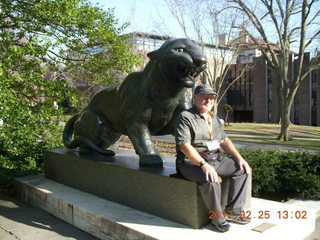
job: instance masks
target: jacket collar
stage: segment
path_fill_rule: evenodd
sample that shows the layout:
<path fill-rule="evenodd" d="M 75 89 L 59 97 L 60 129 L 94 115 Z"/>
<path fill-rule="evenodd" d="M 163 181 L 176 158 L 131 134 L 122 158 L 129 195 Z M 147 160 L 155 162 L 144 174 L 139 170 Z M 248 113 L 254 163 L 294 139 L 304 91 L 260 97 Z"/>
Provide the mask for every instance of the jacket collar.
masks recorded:
<path fill-rule="evenodd" d="M 196 106 L 194 104 L 189 110 L 189 112 L 193 113 L 196 118 L 200 118 L 204 119 L 204 118 L 200 113 Z"/>

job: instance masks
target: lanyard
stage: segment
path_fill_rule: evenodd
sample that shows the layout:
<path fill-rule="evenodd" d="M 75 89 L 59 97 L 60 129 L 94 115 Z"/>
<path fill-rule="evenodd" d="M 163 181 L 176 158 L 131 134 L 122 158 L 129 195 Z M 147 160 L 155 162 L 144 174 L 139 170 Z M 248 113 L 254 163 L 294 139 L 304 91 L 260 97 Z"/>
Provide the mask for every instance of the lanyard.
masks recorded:
<path fill-rule="evenodd" d="M 213 128 L 212 130 L 213 125 L 212 127 L 213 123 L 212 122 L 212 118 L 209 111 L 208 114 L 207 112 L 208 117 L 206 121 L 207 125 L 210 138 L 210 140 L 212 140 Z"/>

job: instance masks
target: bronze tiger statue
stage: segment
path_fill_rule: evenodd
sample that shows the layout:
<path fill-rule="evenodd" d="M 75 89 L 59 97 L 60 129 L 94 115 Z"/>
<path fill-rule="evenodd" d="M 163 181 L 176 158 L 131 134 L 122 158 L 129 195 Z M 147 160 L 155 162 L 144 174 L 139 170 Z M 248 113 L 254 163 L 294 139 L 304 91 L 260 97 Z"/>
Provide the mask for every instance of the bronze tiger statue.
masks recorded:
<path fill-rule="evenodd" d="M 139 156 L 139 162 L 140 166 L 156 167 L 163 167 L 163 160 L 152 140 L 151 135 L 159 135 L 174 134 L 174 128 L 175 120 L 180 112 L 191 107 L 191 93 L 187 90 L 194 86 L 195 80 L 206 68 L 206 58 L 200 47 L 195 41 L 188 39 L 173 39 L 167 41 L 158 49 L 147 54 L 150 60 L 143 71 L 130 73 L 121 84 L 116 84 L 105 88 L 96 94 L 89 103 L 82 111 L 71 118 L 67 123 L 64 129 L 63 138 L 64 145 L 69 148 L 74 148 L 79 147 L 81 151 L 94 151 L 112 157 L 115 153 L 107 148 L 119 140 L 122 135 L 127 135 L 133 144 L 136 152 Z"/>

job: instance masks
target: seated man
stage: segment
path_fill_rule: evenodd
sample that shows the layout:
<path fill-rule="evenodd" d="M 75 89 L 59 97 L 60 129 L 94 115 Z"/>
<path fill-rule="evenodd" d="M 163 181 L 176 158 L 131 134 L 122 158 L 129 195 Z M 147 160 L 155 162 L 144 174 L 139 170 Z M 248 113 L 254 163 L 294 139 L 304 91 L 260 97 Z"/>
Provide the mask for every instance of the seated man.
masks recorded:
<path fill-rule="evenodd" d="M 247 174 L 251 174 L 251 169 L 249 165 L 243 158 L 237 150 L 230 139 L 226 137 L 223 127 L 223 123 L 219 120 L 217 116 L 212 116 L 210 112 L 213 106 L 213 101 L 217 95 L 208 85 L 200 85 L 195 88 L 193 101 L 195 105 L 190 109 L 181 113 L 176 122 L 176 133 L 175 133 L 177 148 L 177 171 L 185 178 L 199 184 L 199 188 L 207 208 L 214 216 L 211 222 L 219 231 L 224 232 L 228 231 L 230 226 L 228 221 L 244 224 L 248 223 L 250 219 L 242 218 L 240 214 L 243 208 L 246 198 L 247 184 Z M 230 178 L 230 184 L 227 204 L 224 211 L 221 206 L 221 189 L 218 180 L 218 176 Z M 226 152 L 231 155 L 233 159 L 221 156 L 219 151 L 220 147 Z"/>

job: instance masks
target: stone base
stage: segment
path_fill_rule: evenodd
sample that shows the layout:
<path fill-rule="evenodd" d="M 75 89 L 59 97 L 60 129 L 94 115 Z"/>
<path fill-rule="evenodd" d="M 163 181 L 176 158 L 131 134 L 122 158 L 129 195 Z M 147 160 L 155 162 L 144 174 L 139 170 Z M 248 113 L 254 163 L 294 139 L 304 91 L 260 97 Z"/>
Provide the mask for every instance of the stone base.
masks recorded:
<path fill-rule="evenodd" d="M 168 239 L 183 240 L 206 239 L 225 239 L 223 240 L 235 239 L 258 240 L 277 239 L 281 236 L 285 236 L 286 239 L 295 240 L 305 239 L 315 228 L 315 219 L 317 209 L 311 209 L 304 207 L 260 199 L 252 198 L 252 204 L 251 208 L 247 209 L 247 214 L 251 214 L 252 222 L 246 225 L 232 224 L 230 230 L 225 233 L 219 233 L 210 223 L 201 229 L 194 229 L 184 225 L 168 220 L 113 202 L 92 195 L 50 180 L 41 175 L 17 178 L 15 186 L 22 199 L 32 205 L 45 210 L 54 216 L 63 220 L 72 225 L 101 239 L 108 240 L 143 240 Z M 277 211 L 288 211 L 290 218 L 280 218 Z M 299 219 L 295 217 L 295 213 L 305 213 L 306 219 Z M 264 228 L 262 232 L 256 230 L 261 228 L 266 225 L 273 226 L 268 229 Z M 44 227 L 40 224 L 32 224 L 42 229 Z M 270 216 L 262 215 L 261 212 L 270 214 Z M 50 224 L 45 228 L 50 230 Z M 14 232 L 20 229 L 10 230 Z"/>
<path fill-rule="evenodd" d="M 41 175 L 35 175 L 22 178 L 15 179 L 15 187 L 21 198 L 28 203 L 44 210 L 56 217 L 100 239 L 107 240 L 152 240 L 159 239 L 154 236 L 164 236 L 160 239 L 171 239 L 171 237 L 167 238 L 166 236 L 172 236 L 173 231 L 169 229 L 173 227 L 175 235 L 177 230 L 181 234 L 188 228 L 184 225 L 170 221 L 127 207 L 123 205 L 106 200 L 50 180 Z M 160 229 L 165 230 L 159 234 Z"/>
<path fill-rule="evenodd" d="M 98 155 L 86 155 L 80 154 L 76 151 L 63 148 L 59 149 L 50 150 L 45 153 L 45 177 L 58 182 L 95 195 L 136 209 L 178 222 L 196 228 L 198 228 L 208 223 L 208 212 L 205 207 L 196 184 L 182 179 L 172 178 L 168 175 L 175 173 L 175 167 L 173 163 L 165 162 L 164 168 L 160 169 L 139 167 L 139 158 L 130 151 L 118 151 L 115 157 L 110 157 Z"/>
<path fill-rule="evenodd" d="M 50 179 L 69 186 L 124 205 L 180 223 L 190 226 L 194 228 L 199 228 L 208 223 L 208 219 L 209 213 L 205 206 L 198 188 L 197 184 L 183 179 L 168 177 L 172 174 L 176 172 L 175 167 L 174 158 L 165 158 L 164 168 L 147 168 L 139 167 L 139 158 L 132 151 L 118 150 L 116 157 L 108 157 L 100 155 L 89 155 L 79 154 L 77 150 L 59 149 L 50 150 L 45 153 L 45 174 L 46 178 Z M 226 202 L 228 182 L 223 182 L 222 190 L 223 194 L 222 201 Z M 251 195 L 248 190 L 249 199 Z"/>

